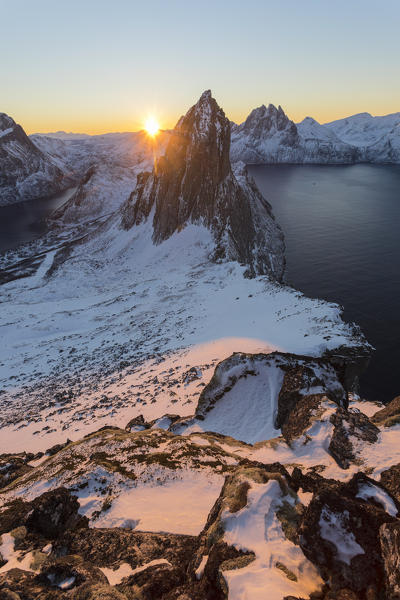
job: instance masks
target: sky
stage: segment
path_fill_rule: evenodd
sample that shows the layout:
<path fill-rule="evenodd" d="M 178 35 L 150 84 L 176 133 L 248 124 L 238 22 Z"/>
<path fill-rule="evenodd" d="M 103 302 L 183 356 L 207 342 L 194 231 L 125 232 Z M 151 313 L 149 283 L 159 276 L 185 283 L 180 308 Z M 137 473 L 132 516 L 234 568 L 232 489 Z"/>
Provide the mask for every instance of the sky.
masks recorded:
<path fill-rule="evenodd" d="M 310 115 L 322 123 L 363 111 L 378 115 L 400 111 L 400 0 L 140 0 L 0 0 L 1 29 L 0 40 L 0 111 L 9 114 L 29 133 L 61 130 L 92 133 L 139 130 L 151 113 L 163 128 L 172 127 L 206 89 L 210 89 L 231 120 L 241 123 L 253 108 L 265 104 L 281 105 L 290 118 L 297 122 Z"/>

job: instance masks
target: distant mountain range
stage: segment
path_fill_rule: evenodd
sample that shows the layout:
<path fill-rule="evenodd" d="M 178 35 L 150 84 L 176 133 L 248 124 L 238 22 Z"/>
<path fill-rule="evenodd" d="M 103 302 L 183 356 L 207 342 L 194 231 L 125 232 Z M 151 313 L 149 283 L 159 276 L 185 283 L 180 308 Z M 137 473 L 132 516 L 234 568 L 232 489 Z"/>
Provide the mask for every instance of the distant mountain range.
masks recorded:
<path fill-rule="evenodd" d="M 242 124 L 232 126 L 232 143 L 231 154 L 232 160 L 241 160 L 247 163 L 259 164 L 280 163 L 350 164 L 360 162 L 385 163 L 400 163 L 400 112 L 381 117 L 374 117 L 367 113 L 363 113 L 322 125 L 310 117 L 306 117 L 301 123 L 296 124 L 287 117 L 282 108 L 271 104 L 254 109 Z"/>
<path fill-rule="evenodd" d="M 7 204 L 50 195 L 80 181 L 89 168 L 96 166 L 96 186 L 101 184 L 103 170 L 114 169 L 115 181 L 119 181 L 126 176 L 131 180 L 146 164 L 151 165 L 154 151 L 159 155 L 163 154 L 170 131 L 160 132 L 155 146 L 143 131 L 132 133 L 116 133 L 92 136 L 85 134 L 68 133 L 61 131 L 53 133 L 26 135 L 22 127 L 6 114 L 0 112 L 0 206 Z M 361 162 L 378 163 L 400 163 L 400 112 L 384 116 L 373 117 L 368 113 L 362 113 L 322 125 L 310 117 L 297 124 L 290 120 L 281 107 L 261 105 L 252 111 L 244 122 L 239 125 L 231 122 L 231 161 L 258 164 L 292 163 L 297 164 L 352 164 Z M 111 202 L 110 209 L 116 208 L 121 202 Z"/>

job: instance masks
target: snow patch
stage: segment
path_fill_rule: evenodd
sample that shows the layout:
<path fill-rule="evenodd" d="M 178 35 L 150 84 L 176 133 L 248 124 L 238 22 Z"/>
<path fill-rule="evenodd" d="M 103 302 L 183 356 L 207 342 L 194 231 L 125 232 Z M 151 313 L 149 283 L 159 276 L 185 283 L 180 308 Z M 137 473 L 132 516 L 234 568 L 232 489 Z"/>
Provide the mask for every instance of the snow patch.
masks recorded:
<path fill-rule="evenodd" d="M 351 564 L 351 559 L 358 555 L 365 553 L 363 549 L 356 541 L 354 534 L 346 529 L 343 522 L 344 518 L 348 517 L 349 515 L 348 511 L 343 511 L 343 514 L 339 514 L 331 511 L 324 507 L 319 520 L 320 532 L 322 538 L 330 542 L 335 546 L 337 553 L 337 559 L 349 565 Z"/>

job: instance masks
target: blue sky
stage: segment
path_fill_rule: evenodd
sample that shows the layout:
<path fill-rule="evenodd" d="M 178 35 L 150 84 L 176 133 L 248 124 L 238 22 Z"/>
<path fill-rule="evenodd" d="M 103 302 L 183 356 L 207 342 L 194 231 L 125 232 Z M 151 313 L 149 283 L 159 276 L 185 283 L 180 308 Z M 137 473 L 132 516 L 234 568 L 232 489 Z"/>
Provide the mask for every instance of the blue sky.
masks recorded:
<path fill-rule="evenodd" d="M 11 115 L 30 132 L 64 130 L 94 133 L 139 129 L 150 112 L 155 114 L 163 127 L 173 126 L 180 115 L 195 102 L 203 90 L 209 88 L 229 117 L 237 122 L 243 120 L 251 109 L 263 103 L 281 104 L 290 117 L 297 121 L 309 115 L 323 122 L 358 112 L 384 114 L 400 110 L 400 0 L 265 0 L 227 1 L 157 0 L 137 2 L 133 0 L 0 0 L 1 27 L 0 44 L 0 110 Z"/>

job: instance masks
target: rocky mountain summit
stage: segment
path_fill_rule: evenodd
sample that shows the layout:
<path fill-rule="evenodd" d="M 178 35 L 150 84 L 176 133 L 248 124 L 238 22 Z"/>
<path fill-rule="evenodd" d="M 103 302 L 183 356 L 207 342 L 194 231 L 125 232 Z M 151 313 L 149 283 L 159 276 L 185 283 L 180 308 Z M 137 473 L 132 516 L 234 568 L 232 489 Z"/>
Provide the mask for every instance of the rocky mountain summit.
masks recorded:
<path fill-rule="evenodd" d="M 48 196 L 59 191 L 65 187 L 63 171 L 54 164 L 50 156 L 39 149 L 26 134 L 20 125 L 16 124 L 14 120 L 4 113 L 0 113 L 0 206 L 43 196 Z"/>
<path fill-rule="evenodd" d="M 287 117 L 281 106 L 277 108 L 270 103 L 268 107 L 264 105 L 253 110 L 243 124 L 233 127 L 231 157 L 233 161 L 238 160 L 253 164 L 274 163 L 317 163 L 336 164 L 357 162 L 360 158 L 360 154 L 357 148 L 340 140 L 333 131 L 327 129 L 309 116 L 297 125 Z"/>
<path fill-rule="evenodd" d="M 284 266 L 283 258 L 283 236 L 273 217 L 270 206 L 261 195 L 247 174 L 244 165 L 238 168 L 238 177 L 232 170 L 230 159 L 230 123 L 210 92 L 206 90 L 195 105 L 178 122 L 175 128 L 171 131 L 165 154 L 158 159 L 151 173 L 146 171 L 139 175 L 137 187 L 122 208 L 122 227 L 127 230 L 152 217 L 154 243 L 161 243 L 190 223 L 204 226 L 212 232 L 215 244 L 214 259 L 236 260 L 248 266 L 250 275 L 271 274 L 277 281 L 282 278 Z"/>

